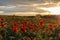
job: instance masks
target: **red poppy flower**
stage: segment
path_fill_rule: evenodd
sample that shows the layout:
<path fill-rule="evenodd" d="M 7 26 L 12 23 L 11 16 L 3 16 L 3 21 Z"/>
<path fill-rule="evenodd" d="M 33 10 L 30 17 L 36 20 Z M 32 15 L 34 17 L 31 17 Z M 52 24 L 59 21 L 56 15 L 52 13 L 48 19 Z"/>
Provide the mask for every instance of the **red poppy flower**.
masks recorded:
<path fill-rule="evenodd" d="M 4 27 L 4 25 L 2 24 L 0 24 L 0 28 Z"/>
<path fill-rule="evenodd" d="M 54 27 L 51 23 L 48 27 L 49 29 L 53 31 L 54 29 Z"/>
<path fill-rule="evenodd" d="M 20 30 L 24 33 L 27 31 L 26 27 L 24 27 Z"/>
<path fill-rule="evenodd" d="M 42 26 L 44 26 L 44 21 L 42 19 L 40 22 L 41 27 Z"/>
<path fill-rule="evenodd" d="M 22 28 L 23 26 L 23 24 L 19 24 L 19 27 Z"/>
<path fill-rule="evenodd" d="M 28 25 L 28 21 L 26 20 L 24 20 L 24 26 L 27 26 Z"/>
<path fill-rule="evenodd" d="M 25 21 L 23 22 L 27 24 L 29 22 L 27 20 L 23 20 Z"/>
<path fill-rule="evenodd" d="M 39 30 L 40 28 L 38 24 L 36 24 L 35 30 Z"/>
<path fill-rule="evenodd" d="M 2 25 L 0 23 L 0 28 L 2 28 Z"/>
<path fill-rule="evenodd" d="M 18 33 L 18 31 L 19 31 L 17 27 L 13 27 L 12 30 L 14 32 Z"/>
<path fill-rule="evenodd" d="M 2 21 L 6 19 L 3 17 L 1 17 L 0 20 L 2 20 Z"/>
<path fill-rule="evenodd" d="M 34 24 L 30 24 L 30 26 L 29 27 L 34 30 Z"/>
<path fill-rule="evenodd" d="M 12 25 L 18 27 L 19 25 L 17 22 L 13 22 Z"/>

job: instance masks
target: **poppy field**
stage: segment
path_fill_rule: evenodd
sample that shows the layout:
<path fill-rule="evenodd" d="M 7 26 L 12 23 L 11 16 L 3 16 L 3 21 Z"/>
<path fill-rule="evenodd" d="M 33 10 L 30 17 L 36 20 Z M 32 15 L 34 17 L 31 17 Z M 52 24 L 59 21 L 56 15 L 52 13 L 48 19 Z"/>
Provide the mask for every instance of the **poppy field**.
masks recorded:
<path fill-rule="evenodd" d="M 48 20 L 43 19 L 40 17 L 25 17 L 21 16 L 23 17 L 17 16 L 0 16 L 0 40 L 60 40 L 60 25 L 57 23 L 51 23 L 47 22 Z"/>

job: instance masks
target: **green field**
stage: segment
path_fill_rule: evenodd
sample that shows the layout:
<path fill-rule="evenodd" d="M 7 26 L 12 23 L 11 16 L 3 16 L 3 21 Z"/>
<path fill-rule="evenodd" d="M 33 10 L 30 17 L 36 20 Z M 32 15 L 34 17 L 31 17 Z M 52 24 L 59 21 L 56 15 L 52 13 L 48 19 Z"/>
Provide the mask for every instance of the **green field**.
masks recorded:
<path fill-rule="evenodd" d="M 6 15 L 2 16 L 1 14 L 0 19 L 0 40 L 60 40 L 60 22 L 58 18 L 57 17 L 59 16 L 55 16 L 54 14 L 54 16 L 52 15 L 40 16 L 42 15 L 34 16 L 14 16 L 16 15 L 10 16 L 4 16 Z"/>

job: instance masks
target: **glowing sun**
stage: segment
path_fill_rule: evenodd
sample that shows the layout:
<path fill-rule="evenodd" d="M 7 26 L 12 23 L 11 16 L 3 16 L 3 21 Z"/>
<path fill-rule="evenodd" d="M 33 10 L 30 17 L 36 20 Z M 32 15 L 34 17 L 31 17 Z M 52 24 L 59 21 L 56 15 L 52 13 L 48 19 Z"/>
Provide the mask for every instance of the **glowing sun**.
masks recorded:
<path fill-rule="evenodd" d="M 60 15 L 60 6 L 58 6 L 56 7 L 45 8 L 39 8 L 50 12 L 50 14 L 55 15 Z"/>

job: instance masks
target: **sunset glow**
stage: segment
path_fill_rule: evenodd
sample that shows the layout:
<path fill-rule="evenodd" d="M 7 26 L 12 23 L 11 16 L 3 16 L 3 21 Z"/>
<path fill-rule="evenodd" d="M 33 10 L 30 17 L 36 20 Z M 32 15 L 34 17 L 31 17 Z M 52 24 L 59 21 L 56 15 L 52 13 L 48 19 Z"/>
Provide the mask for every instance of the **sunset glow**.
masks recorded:
<path fill-rule="evenodd" d="M 50 14 L 55 15 L 59 15 L 60 13 L 60 6 L 57 6 L 57 7 L 45 8 L 39 8 L 50 12 Z"/>

